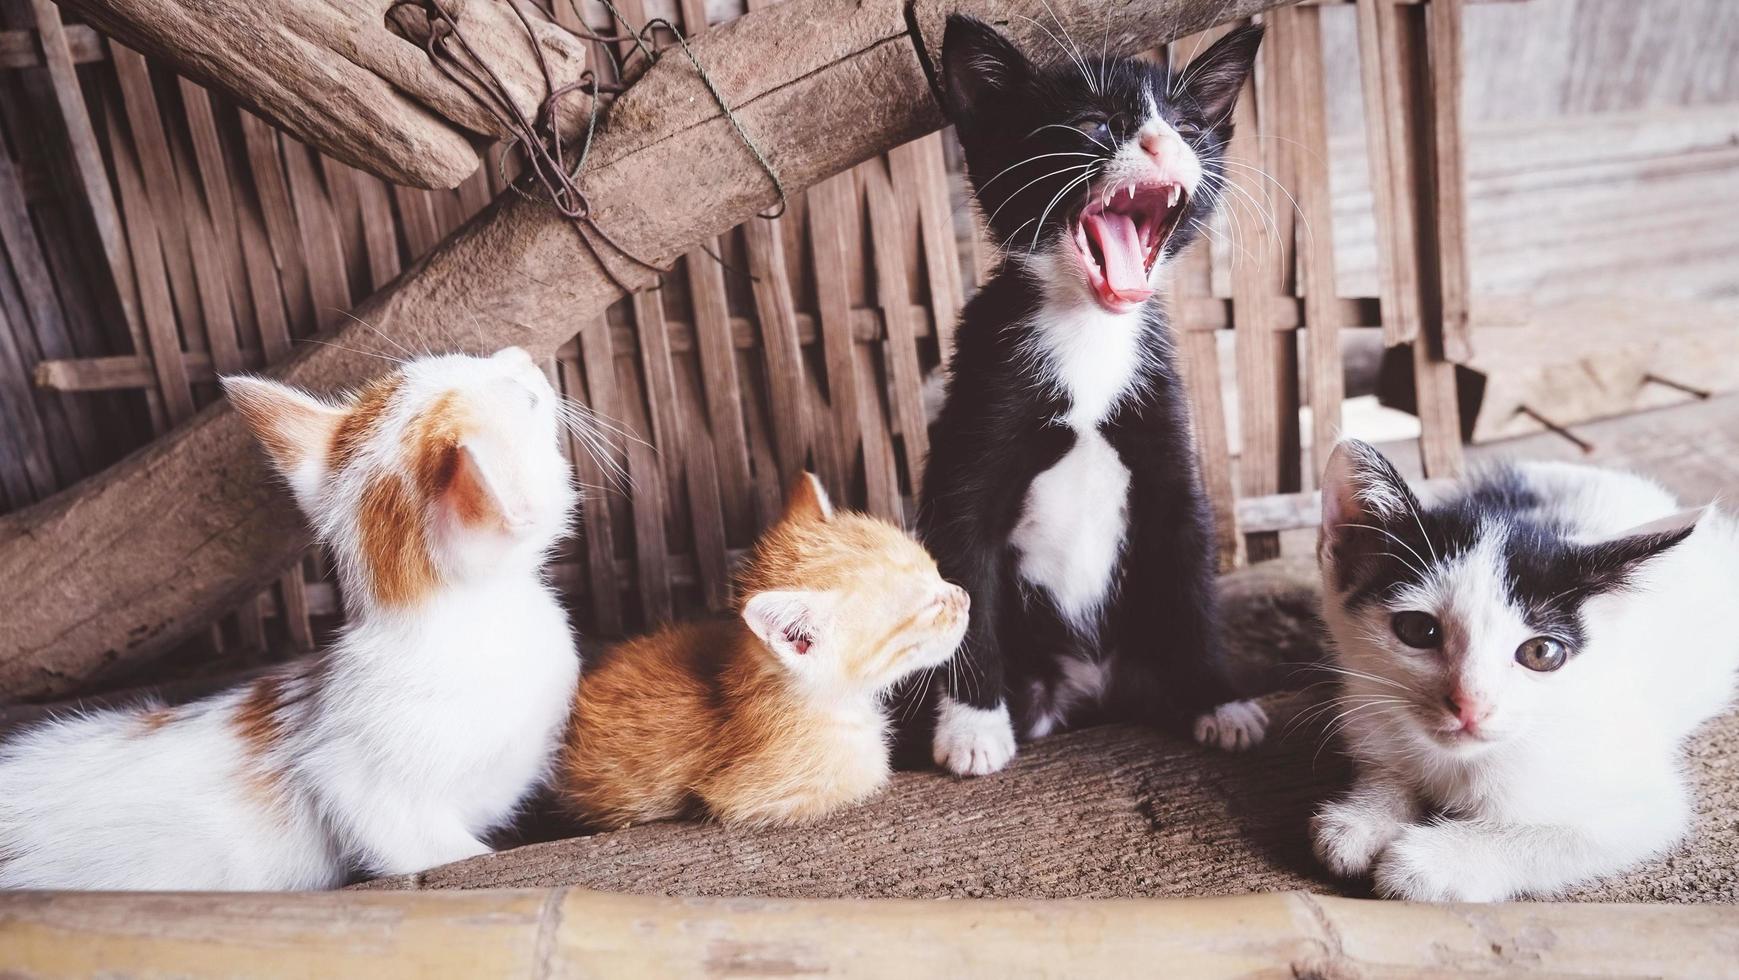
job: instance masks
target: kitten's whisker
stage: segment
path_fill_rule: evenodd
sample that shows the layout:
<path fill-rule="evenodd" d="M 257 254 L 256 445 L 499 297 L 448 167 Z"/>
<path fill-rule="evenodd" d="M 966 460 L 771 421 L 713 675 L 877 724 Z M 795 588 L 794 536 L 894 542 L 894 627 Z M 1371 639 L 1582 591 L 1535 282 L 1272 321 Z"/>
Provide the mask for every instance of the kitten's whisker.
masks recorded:
<path fill-rule="evenodd" d="M 1044 227 L 1045 220 L 1054 206 L 1077 185 L 1088 182 L 1095 176 L 1090 172 L 1077 177 L 1067 184 L 1053 197 L 1039 217 L 1038 224 L 1035 228 L 1031 244 L 1028 250 L 1028 256 L 1030 257 L 1038 242 L 1039 237 Z"/>
<path fill-rule="evenodd" d="M 1036 184 L 1072 171 L 1087 169 L 1097 166 L 1096 162 L 1063 167 L 1038 177 L 1019 188 L 1005 199 L 991 214 L 986 220 L 987 227 L 993 225 L 994 219 L 1003 209 L 1025 191 Z"/>
<path fill-rule="evenodd" d="M 414 355 L 399 342 L 372 324 L 347 310 L 339 310 L 340 313 L 369 330 L 405 355 L 405 359 L 395 359 L 401 364 L 406 363 Z"/>
<path fill-rule="evenodd" d="M 1115 152 L 1113 147 L 1100 141 L 1089 134 L 1073 126 L 1060 123 L 1053 123 L 1040 126 L 1029 132 L 1025 138 L 1029 139 L 1045 129 L 1056 128 L 1065 130 L 1090 141 L 1108 152 Z"/>
<path fill-rule="evenodd" d="M 370 357 L 388 362 L 395 365 L 403 365 L 404 361 L 379 352 L 373 352 L 350 347 L 335 342 L 322 340 L 315 338 L 299 338 L 297 342 L 325 346 L 361 356 Z"/>

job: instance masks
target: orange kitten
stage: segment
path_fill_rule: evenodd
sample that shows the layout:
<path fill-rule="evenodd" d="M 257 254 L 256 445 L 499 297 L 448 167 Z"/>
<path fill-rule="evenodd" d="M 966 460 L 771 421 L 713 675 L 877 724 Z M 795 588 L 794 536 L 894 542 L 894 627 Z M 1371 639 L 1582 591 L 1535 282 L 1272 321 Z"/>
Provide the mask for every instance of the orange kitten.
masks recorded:
<path fill-rule="evenodd" d="M 582 678 L 556 787 L 568 807 L 582 818 L 605 827 L 703 813 L 733 823 L 790 824 L 814 820 L 877 793 L 890 777 L 889 723 L 881 700 L 899 680 L 950 658 L 964 634 L 968 601 L 965 591 L 942 580 L 931 557 L 914 539 L 888 523 L 859 514 L 834 513 L 816 478 L 806 473 L 795 482 L 784 516 L 762 536 L 739 576 L 736 618 L 676 625 L 614 647 Z"/>

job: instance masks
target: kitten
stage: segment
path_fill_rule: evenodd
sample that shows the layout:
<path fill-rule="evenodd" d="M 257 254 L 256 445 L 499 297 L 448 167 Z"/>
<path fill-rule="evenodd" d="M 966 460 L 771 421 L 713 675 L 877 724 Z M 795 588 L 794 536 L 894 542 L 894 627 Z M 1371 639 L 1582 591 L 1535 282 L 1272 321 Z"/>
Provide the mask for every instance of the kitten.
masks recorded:
<path fill-rule="evenodd" d="M 1366 443 L 1344 442 L 1326 464 L 1319 552 L 1328 622 L 1343 688 L 1341 731 L 1358 772 L 1350 793 L 1320 810 L 1311 827 L 1318 856 L 1338 875 L 1373 873 L 1380 895 L 1416 900 L 1487 901 L 1552 894 L 1662 853 L 1685 833 L 1694 804 L 1680 762 L 1682 744 L 1700 724 L 1722 711 L 1732 695 L 1739 654 L 1728 611 L 1739 584 L 1739 528 L 1714 508 L 1684 513 L 1660 486 L 1634 475 L 1567 464 L 1536 463 L 1493 469 L 1434 507 L 1423 508 L 1389 462 Z"/>
<path fill-rule="evenodd" d="M 559 399 L 528 353 L 511 347 L 491 357 L 441 356 L 412 361 L 336 406 L 261 377 L 224 378 L 227 395 L 334 556 L 350 619 L 333 646 L 315 660 L 290 664 L 244 686 L 180 708 L 151 705 L 57 720 L 0 745 L 0 887 L 224 890 L 328 888 L 341 884 L 353 869 L 375 874 L 411 872 L 489 851 L 480 836 L 505 821 L 546 772 L 570 704 L 579 664 L 567 618 L 541 572 L 548 552 L 567 529 L 575 492 L 557 442 Z"/>
<path fill-rule="evenodd" d="M 945 107 L 965 151 L 968 176 L 1005 260 L 963 313 L 944 406 L 933 430 L 919 513 L 920 534 L 948 578 L 972 596 L 971 625 L 941 697 L 932 742 L 933 760 L 959 775 L 999 770 L 1015 754 L 1015 737 L 1036 738 L 1096 713 L 1193 727 L 1198 740 L 1231 749 L 1258 743 L 1267 723 L 1259 708 L 1237 698 L 1225 676 L 1216 634 L 1214 534 L 1193 451 L 1187 402 L 1156 291 L 1162 264 L 1191 241 L 1222 195 L 1232 110 L 1263 36 L 1260 26 L 1233 30 L 1176 75 L 1142 60 L 1072 58 L 1056 66 L 1035 65 L 990 26 L 960 14 L 949 18 L 944 41 Z"/>
<path fill-rule="evenodd" d="M 571 810 L 590 823 L 611 826 L 702 813 L 733 824 L 790 824 L 811 821 L 877 793 L 889 779 L 890 751 L 884 696 L 903 677 L 946 661 L 965 630 L 968 600 L 964 591 L 943 581 L 928 553 L 909 536 L 885 522 L 857 514 L 835 514 L 815 477 L 805 474 L 795 482 L 785 514 L 761 538 L 739 575 L 737 616 L 727 620 L 677 625 L 621 645 L 588 670 L 580 685 L 557 788 Z"/>

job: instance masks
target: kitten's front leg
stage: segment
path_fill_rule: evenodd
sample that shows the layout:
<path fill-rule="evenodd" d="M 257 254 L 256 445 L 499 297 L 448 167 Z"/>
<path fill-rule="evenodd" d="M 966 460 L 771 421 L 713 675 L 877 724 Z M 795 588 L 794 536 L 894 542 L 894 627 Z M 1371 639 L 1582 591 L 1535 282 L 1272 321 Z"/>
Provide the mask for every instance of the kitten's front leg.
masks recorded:
<path fill-rule="evenodd" d="M 1683 787 L 1662 779 L 1656 792 L 1639 785 L 1634 796 L 1615 800 L 1578 800 L 1578 822 L 1550 825 L 1501 823 L 1488 820 L 1446 820 L 1405 828 L 1378 860 L 1374 882 L 1380 896 L 1423 901 L 1491 902 L 1521 897 L 1548 897 L 1570 887 L 1624 869 L 1670 848 L 1683 834 L 1689 822 L 1689 802 Z"/>
<path fill-rule="evenodd" d="M 1345 796 L 1322 807 L 1312 819 L 1310 829 L 1313 848 L 1319 860 L 1337 876 L 1358 877 L 1368 873 L 1377 856 L 1418 818 L 1420 810 L 1417 800 L 1405 786 L 1381 773 L 1363 771 Z"/>
<path fill-rule="evenodd" d="M 1001 770 L 1015 754 L 1016 747 L 1011 718 L 1005 701 L 999 701 L 991 709 L 958 702 L 945 693 L 941 698 L 933 741 L 933 758 L 938 765 L 957 775 L 985 775 Z"/>

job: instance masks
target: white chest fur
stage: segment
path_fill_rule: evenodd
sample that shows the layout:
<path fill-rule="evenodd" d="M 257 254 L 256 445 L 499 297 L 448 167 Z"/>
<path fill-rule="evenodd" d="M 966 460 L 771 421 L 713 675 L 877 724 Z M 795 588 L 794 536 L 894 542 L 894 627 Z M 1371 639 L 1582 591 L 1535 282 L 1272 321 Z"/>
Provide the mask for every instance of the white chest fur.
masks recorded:
<path fill-rule="evenodd" d="M 1132 388 L 1139 363 L 1140 316 L 1114 316 L 1078 306 L 1068 312 L 1044 311 L 1033 341 L 1033 353 L 1042 371 L 1070 405 L 1061 421 L 1075 431 L 1075 444 L 1052 467 L 1038 475 L 1030 485 L 1011 542 L 1019 554 L 1019 573 L 1024 580 L 1047 591 L 1060 612 L 1076 629 L 1084 629 L 1109 595 L 1126 536 L 1130 472 L 1097 427 Z"/>

